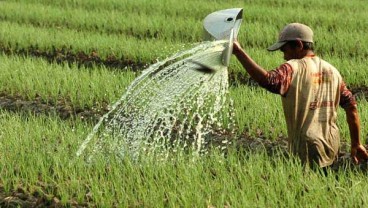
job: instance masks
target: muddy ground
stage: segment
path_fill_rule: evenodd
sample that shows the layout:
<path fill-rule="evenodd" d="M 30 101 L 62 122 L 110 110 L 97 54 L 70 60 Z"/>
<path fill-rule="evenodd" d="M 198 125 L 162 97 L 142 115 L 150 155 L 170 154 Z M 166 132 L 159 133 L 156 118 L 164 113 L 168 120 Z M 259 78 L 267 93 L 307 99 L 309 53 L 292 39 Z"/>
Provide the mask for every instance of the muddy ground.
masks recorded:
<path fill-rule="evenodd" d="M 26 99 L 19 95 L 10 95 L 3 91 L 0 95 L 0 110 L 22 113 L 31 113 L 37 115 L 56 115 L 63 119 L 74 119 L 79 118 L 84 121 L 92 123 L 96 123 L 100 117 L 108 111 L 108 103 L 103 104 L 102 107 L 82 108 L 73 106 L 71 102 L 69 102 L 62 98 L 54 103 L 47 102 L 38 97 L 33 100 Z M 41 50 L 36 47 L 32 47 L 25 49 L 14 50 L 0 45 L 0 50 L 9 55 L 20 55 L 40 57 L 52 62 L 62 63 L 76 63 L 81 66 L 89 67 L 95 65 L 103 65 L 114 70 L 120 70 L 129 67 L 134 70 L 140 70 L 151 63 L 137 63 L 112 56 L 102 60 L 97 53 L 86 54 L 82 52 L 74 53 L 69 48 L 57 49 L 46 52 Z M 61 205 L 60 199 L 54 196 L 48 196 L 38 192 L 30 193 L 20 187 L 6 194 L 4 188 L 0 184 L 0 207 L 66 207 Z M 252 151 L 266 151 L 270 156 L 283 155 L 287 155 L 287 143 L 286 138 L 282 137 L 271 140 L 264 137 L 261 131 L 259 135 L 251 137 L 245 132 L 234 140 L 237 147 L 248 149 Z M 366 170 L 367 165 L 365 164 L 358 166 L 351 166 L 348 150 L 348 144 L 342 142 L 339 160 L 334 164 L 333 169 L 336 170 L 347 167 L 362 170 Z M 234 86 L 239 85 L 256 85 L 253 81 L 239 74 L 229 74 L 230 84 Z M 352 86 L 351 89 L 358 99 L 363 98 L 368 98 L 368 87 L 364 86 Z M 91 204 L 79 204 L 75 201 L 71 200 L 65 205 L 68 207 L 89 207 Z M 217 135 L 220 137 L 227 135 Z"/>

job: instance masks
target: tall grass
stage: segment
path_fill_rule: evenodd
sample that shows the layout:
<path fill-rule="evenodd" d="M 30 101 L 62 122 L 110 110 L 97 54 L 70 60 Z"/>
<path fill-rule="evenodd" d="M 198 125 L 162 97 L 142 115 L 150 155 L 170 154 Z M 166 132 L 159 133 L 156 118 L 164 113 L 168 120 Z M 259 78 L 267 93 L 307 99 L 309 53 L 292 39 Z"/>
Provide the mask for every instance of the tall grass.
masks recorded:
<path fill-rule="evenodd" d="M 67 122 L 51 117 L 37 117 L 12 114 L 1 112 L 2 124 L 0 128 L 2 142 L 0 144 L 0 183 L 4 185 L 6 192 L 19 187 L 27 192 L 40 194 L 49 199 L 57 196 L 65 206 L 73 200 L 86 206 L 109 207 L 115 206 L 122 207 L 206 207 L 210 206 L 221 207 L 227 206 L 236 207 L 347 207 L 366 206 L 368 199 L 366 195 L 367 179 L 362 173 L 356 173 L 350 170 L 344 170 L 324 176 L 316 171 L 305 170 L 296 160 L 279 157 L 270 157 L 261 152 L 236 151 L 230 150 L 226 156 L 215 151 L 204 157 L 198 158 L 188 155 L 173 156 L 170 160 L 163 162 L 154 158 L 142 158 L 138 163 L 128 159 L 122 161 L 111 158 L 108 162 L 103 158 L 95 158 L 94 163 L 87 163 L 79 158 L 75 157 L 76 148 L 88 131 L 88 127 L 79 122 Z"/>
<path fill-rule="evenodd" d="M 54 51 L 56 49 L 64 49 L 69 50 L 77 55 L 80 51 L 90 55 L 94 51 L 100 58 L 105 59 L 109 56 L 128 61 L 149 63 L 153 62 L 157 59 L 162 59 L 182 48 L 187 44 L 175 43 L 169 41 L 157 40 L 153 41 L 136 38 L 122 34 L 101 34 L 81 31 L 57 28 L 40 28 L 29 25 L 20 25 L 16 23 L 11 23 L 6 21 L 4 22 L 0 22 L 0 27 L 8 29 L 6 30 L 0 30 L 0 39 L 1 47 L 5 47 L 12 51 L 27 50 L 31 48 L 35 48 L 40 51 L 49 53 Z"/>
<path fill-rule="evenodd" d="M 96 157 L 93 163 L 88 163 L 74 154 L 93 126 L 78 120 L 61 120 L 56 116 L 36 116 L 26 112 L 14 113 L 0 111 L 0 183 L 8 194 L 19 187 L 32 194 L 44 196 L 48 199 L 59 198 L 64 206 L 71 206 L 72 200 L 91 207 L 290 207 L 364 207 L 368 205 L 366 174 L 348 169 L 324 176 L 314 171 L 305 170 L 297 160 L 267 155 L 265 153 L 231 147 L 226 155 L 213 151 L 201 158 L 186 154 L 173 155 L 166 163 L 155 158 L 143 157 L 137 163 L 127 158 L 120 160 L 112 157 Z M 136 62 L 151 63 L 170 55 L 202 39 L 202 20 L 208 14 L 216 10 L 238 7 L 244 7 L 244 18 L 238 39 L 252 57 L 266 69 L 272 69 L 283 62 L 281 53 L 269 53 L 264 49 L 276 40 L 278 31 L 287 23 L 299 21 L 310 25 L 315 33 L 316 53 L 338 68 L 349 86 L 367 86 L 366 60 L 368 51 L 365 42 L 368 25 L 365 1 L 357 0 L 329 1 L 255 0 L 207 1 L 193 0 L 189 1 L 103 0 L 82 1 L 68 0 L 57 1 L 49 0 L 10 0 L 0 2 L 0 29 L 0 47 L 19 52 L 33 48 L 45 52 L 66 48 L 76 53 L 81 52 L 88 54 L 95 52 L 102 58 L 112 56 Z M 38 96 L 47 102 L 53 102 L 58 99 L 68 99 L 75 105 L 83 107 L 95 106 L 105 102 L 111 103 L 117 100 L 137 75 L 129 70 L 114 71 L 101 67 L 84 68 L 73 65 L 52 63 L 36 58 L 0 55 L 0 92 L 20 96 L 31 100 Z M 256 86 L 243 84 L 231 86 L 229 94 L 234 101 L 235 120 L 240 134 L 246 131 L 253 137 L 264 137 L 271 139 L 287 134 L 282 111 L 280 98 Z M 358 103 L 362 127 L 362 142 L 367 139 L 368 102 L 361 98 Z M 339 109 L 338 123 L 343 141 L 349 141 L 349 133 L 343 110 Z M 247 76 L 239 63 L 233 58 L 229 70 Z"/>
<path fill-rule="evenodd" d="M 126 87 L 132 82 L 136 75 L 135 73 L 127 69 L 122 72 L 114 71 L 109 70 L 103 67 L 91 69 L 85 68 L 78 68 L 77 65 L 59 65 L 55 63 L 49 64 L 46 60 L 17 57 L 12 57 L 0 56 L 0 66 L 2 70 L 0 77 L 1 82 L 0 87 L 0 91 L 5 92 L 10 95 L 18 95 L 28 100 L 32 100 L 39 96 L 45 102 L 50 102 L 55 103 L 59 99 L 64 99 L 70 101 L 74 106 L 87 107 L 97 106 L 105 102 L 110 103 L 114 101 L 124 93 Z"/>
<path fill-rule="evenodd" d="M 67 65 L 51 64 L 41 59 L 24 58 L 15 56 L 10 57 L 4 56 L 0 56 L 0 66 L 3 71 L 0 75 L 0 91 L 5 92 L 11 95 L 16 95 L 28 100 L 33 100 L 38 96 L 45 102 L 54 103 L 63 98 L 76 107 L 85 108 L 97 107 L 104 103 L 113 103 L 119 99 L 129 85 L 137 76 L 141 72 L 133 72 L 128 69 L 120 71 L 116 70 L 110 70 L 103 67 L 85 68 L 79 68 L 75 65 Z M 271 139 L 286 135 L 286 127 L 280 97 L 256 86 L 250 86 L 246 83 L 239 86 L 230 86 L 229 91 L 229 96 L 234 102 L 235 121 L 238 128 L 236 132 L 240 134 L 246 131 L 253 136 L 261 136 Z M 348 71 L 342 70 L 346 77 L 357 80 L 352 81 L 348 80 L 350 84 L 366 84 L 362 76 L 356 76 L 360 73 L 364 74 L 364 70 L 358 70 L 351 76 Z M 270 57 L 264 56 L 263 62 L 265 66 L 276 66 L 281 60 L 280 54 L 274 53 Z M 349 137 L 348 128 L 345 121 L 343 109 L 340 111 L 339 123 L 341 123 L 342 137 L 348 139 Z M 363 124 L 368 116 L 367 105 L 365 98 L 358 103 L 359 109 Z M 342 66 L 350 61 L 340 61 Z M 233 64 L 231 70 L 237 70 Z M 258 54 L 261 56 L 267 52 Z"/>
<path fill-rule="evenodd" d="M 205 2 L 197 1 L 180 2 L 180 7 L 176 7 L 176 1 L 166 1 L 165 5 L 158 1 L 139 1 L 135 2 L 127 1 L 111 1 L 107 3 L 103 1 L 62 1 L 58 2 L 46 1 L 25 1 L 9 1 L 2 3 L 0 18 L 2 27 L 9 29 L 1 31 L 0 45 L 11 45 L 12 49 L 18 45 L 22 48 L 36 45 L 47 51 L 53 48 L 71 47 L 75 50 L 89 53 L 95 49 L 103 57 L 113 54 L 119 57 L 123 56 L 129 59 L 149 62 L 169 55 L 172 51 L 169 46 L 179 49 L 182 44 L 201 41 L 203 34 L 202 20 L 208 14 L 214 11 L 227 8 L 238 7 L 244 7 L 244 20 L 239 36 L 239 40 L 250 48 L 263 49 L 275 41 L 278 32 L 285 24 L 298 21 L 310 25 L 315 33 L 315 39 L 318 53 L 332 55 L 341 58 L 360 58 L 365 59 L 368 55 L 368 48 L 359 42 L 364 39 L 368 26 L 367 15 L 360 0 L 338 2 L 328 1 L 310 3 L 302 2 L 297 4 L 287 1 L 262 1 L 258 2 L 250 1 L 213 2 L 209 4 Z"/>

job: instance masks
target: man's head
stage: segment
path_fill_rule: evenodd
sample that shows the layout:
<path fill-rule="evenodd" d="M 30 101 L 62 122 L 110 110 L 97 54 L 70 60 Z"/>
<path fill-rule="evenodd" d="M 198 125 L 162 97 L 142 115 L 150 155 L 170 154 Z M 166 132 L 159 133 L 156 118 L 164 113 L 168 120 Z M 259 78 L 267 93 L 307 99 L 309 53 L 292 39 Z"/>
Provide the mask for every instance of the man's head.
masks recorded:
<path fill-rule="evenodd" d="M 293 58 L 301 58 L 306 50 L 313 50 L 313 32 L 310 27 L 300 23 L 292 23 L 285 26 L 282 30 L 279 35 L 278 41 L 267 49 L 271 51 L 281 50 L 286 56 L 292 56 L 290 57 L 285 57 L 286 60 Z"/>

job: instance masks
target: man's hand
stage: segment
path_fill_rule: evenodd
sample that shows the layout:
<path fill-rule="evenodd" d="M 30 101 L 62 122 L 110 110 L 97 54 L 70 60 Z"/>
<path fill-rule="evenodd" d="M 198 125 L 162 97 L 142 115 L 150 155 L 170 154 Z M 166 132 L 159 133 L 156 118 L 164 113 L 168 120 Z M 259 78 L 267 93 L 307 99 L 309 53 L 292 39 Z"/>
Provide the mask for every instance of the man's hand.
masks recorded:
<path fill-rule="evenodd" d="M 364 146 L 362 145 L 358 145 L 356 146 L 352 146 L 351 149 L 351 157 L 354 163 L 357 164 L 364 162 L 368 160 L 368 154 Z"/>
<path fill-rule="evenodd" d="M 233 54 L 235 55 L 239 54 L 239 53 L 242 49 L 241 45 L 240 44 L 237 40 L 234 40 L 233 45 Z"/>

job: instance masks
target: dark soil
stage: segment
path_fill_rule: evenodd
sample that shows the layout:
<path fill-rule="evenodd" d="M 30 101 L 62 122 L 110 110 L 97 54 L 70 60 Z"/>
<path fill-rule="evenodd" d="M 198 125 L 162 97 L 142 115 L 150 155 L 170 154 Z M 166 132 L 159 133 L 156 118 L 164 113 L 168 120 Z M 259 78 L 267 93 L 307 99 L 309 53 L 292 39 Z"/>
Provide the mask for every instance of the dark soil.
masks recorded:
<path fill-rule="evenodd" d="M 89 54 L 82 51 L 76 52 L 70 47 L 55 48 L 55 47 L 49 50 L 45 50 L 41 49 L 37 46 L 31 46 L 27 48 L 22 48 L 14 47 L 10 46 L 0 45 L 0 51 L 7 55 L 17 55 L 29 57 L 33 57 L 42 58 L 46 60 L 51 63 L 66 64 L 75 64 L 80 67 L 87 67 L 104 66 L 113 70 L 120 70 L 129 69 L 133 71 L 139 71 L 143 69 L 154 62 L 150 63 L 145 63 L 128 59 L 124 57 L 118 57 L 111 55 L 105 58 L 101 58 L 96 50 L 91 50 L 93 51 Z"/>
<path fill-rule="evenodd" d="M 39 96 L 33 100 L 29 100 L 19 95 L 9 95 L 5 93 L 0 93 L 0 110 L 4 110 L 13 112 L 26 113 L 30 113 L 36 115 L 56 115 L 63 119 L 74 119 L 78 118 L 82 120 L 93 122 L 97 122 L 100 117 L 104 114 L 108 112 L 108 104 L 103 102 L 102 107 L 83 108 L 75 106 L 69 101 L 64 99 L 60 99 L 54 103 L 47 101 L 42 100 Z"/>
<path fill-rule="evenodd" d="M 53 103 L 49 101 L 42 100 L 40 96 L 37 96 L 34 100 L 30 100 L 23 97 L 19 95 L 10 95 L 5 92 L 0 92 L 0 109 L 15 112 L 25 112 L 34 114 L 38 115 L 40 114 L 51 115 L 51 114 L 56 115 L 63 119 L 78 118 L 88 121 L 96 122 L 103 115 L 108 112 L 108 107 L 109 103 L 104 103 L 99 107 L 84 108 L 75 106 L 69 101 L 65 99 L 61 98 L 57 101 Z M 364 86 L 357 87 L 353 87 L 351 90 L 358 100 L 363 98 L 368 99 L 368 87 Z M 244 82 L 248 83 L 253 81 L 245 80 Z"/>
<path fill-rule="evenodd" d="M 53 196 L 48 196 L 42 193 L 36 191 L 36 192 L 31 193 L 27 191 L 20 187 L 15 190 L 11 191 L 10 193 L 6 194 L 4 189 L 0 184 L 0 207 L 7 208 L 15 208 L 19 207 L 26 208 L 34 208 L 53 207 L 57 208 L 66 207 L 73 207 L 77 208 L 82 207 L 91 207 L 87 204 L 78 204 L 75 200 L 71 200 L 66 203 L 62 204 L 60 198 Z"/>

